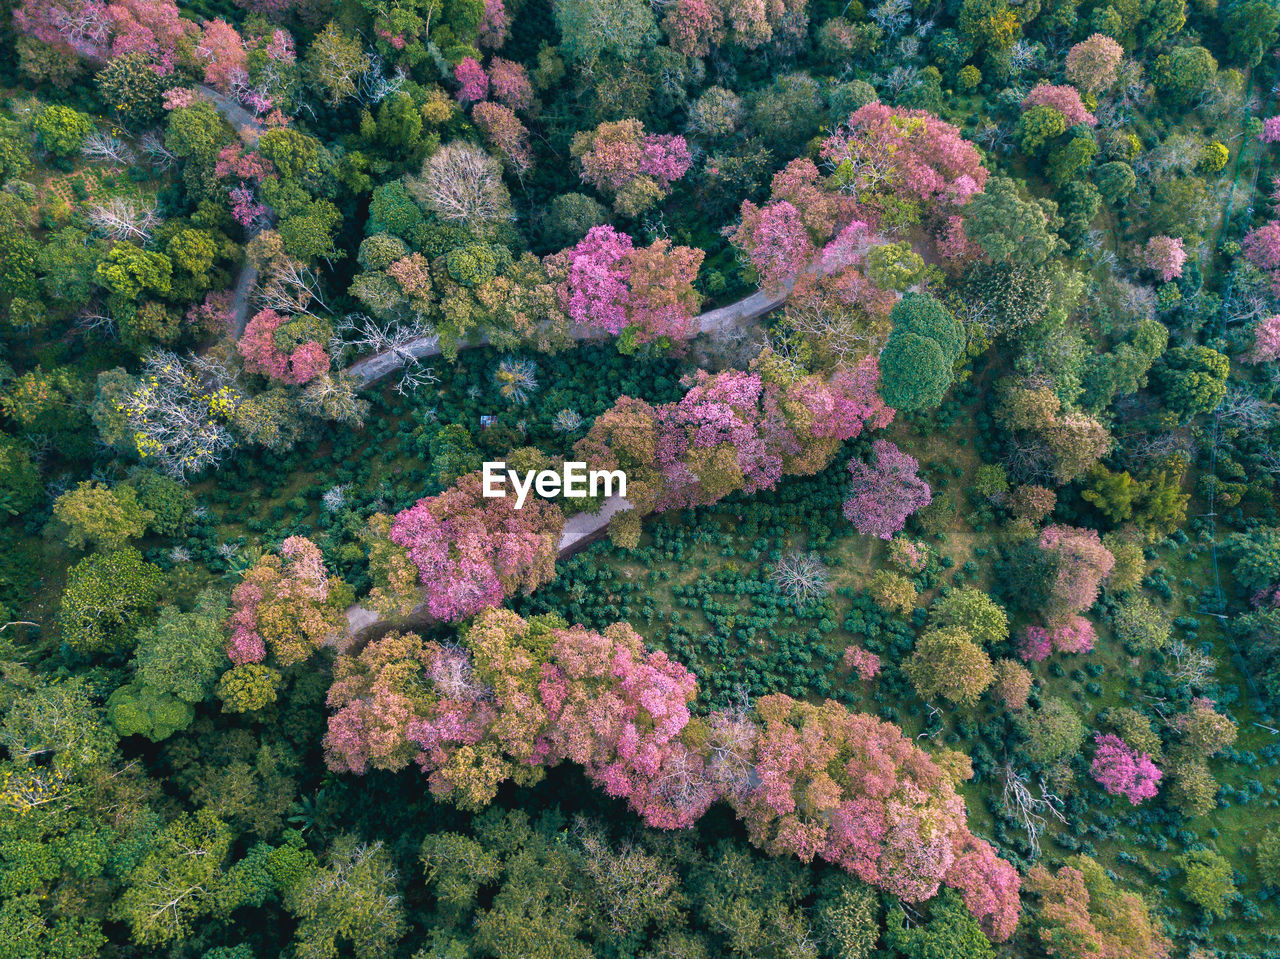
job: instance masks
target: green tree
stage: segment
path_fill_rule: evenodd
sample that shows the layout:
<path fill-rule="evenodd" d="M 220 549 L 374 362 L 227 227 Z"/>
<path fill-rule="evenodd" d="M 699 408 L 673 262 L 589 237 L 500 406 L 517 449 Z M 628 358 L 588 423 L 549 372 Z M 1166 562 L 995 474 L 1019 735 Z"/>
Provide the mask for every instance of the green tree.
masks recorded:
<path fill-rule="evenodd" d="M 1162 393 L 1166 407 L 1182 423 L 1187 423 L 1197 415 L 1214 411 L 1225 396 L 1227 378 L 1230 370 L 1230 364 L 1227 356 L 1207 346 L 1197 345 L 1168 349 L 1155 368 L 1155 380 Z"/>
<path fill-rule="evenodd" d="M 125 546 L 129 540 L 141 537 L 155 516 L 140 504 L 135 489 L 124 484 L 113 488 L 94 482 L 82 481 L 76 488 L 61 495 L 54 503 L 53 515 L 66 529 L 65 537 L 69 545 L 78 550 L 91 543 L 95 548 L 111 550 Z"/>
<path fill-rule="evenodd" d="M 1274 888 L 1280 888 L 1280 826 L 1272 826 L 1266 830 L 1256 845 L 1257 858 L 1259 873 L 1264 883 Z"/>
<path fill-rule="evenodd" d="M 14 762 L 22 766 L 52 760 L 58 768 L 66 770 L 107 765 L 116 756 L 117 738 L 95 701 L 90 685 L 83 676 L 54 681 L 30 673 L 22 680 L 17 693 L 12 685 L 6 690 L 4 718 L 0 726 L 0 743 Z"/>
<path fill-rule="evenodd" d="M 867 276 L 878 286 L 884 289 L 904 290 L 913 284 L 925 269 L 925 263 L 922 257 L 912 251 L 910 245 L 904 242 L 883 244 L 872 248 L 867 255 Z"/>
<path fill-rule="evenodd" d="M 949 626 L 931 628 L 917 642 L 913 655 L 904 667 L 904 671 L 921 697 L 926 700 L 941 696 L 960 706 L 973 705 L 994 679 L 994 669 L 990 659 L 963 628 Z"/>
<path fill-rule="evenodd" d="M 111 292 L 131 300 L 136 299 L 146 292 L 164 294 L 170 292 L 172 281 L 172 263 L 167 255 L 144 250 L 128 242 L 120 242 L 114 245 L 97 267 L 96 274 L 99 283 Z"/>
<path fill-rule="evenodd" d="M 1099 165 L 1094 172 L 1094 180 L 1104 199 L 1113 207 L 1127 198 L 1136 186 L 1137 180 L 1132 167 L 1123 161 L 1113 161 Z"/>
<path fill-rule="evenodd" d="M 11 119 L 0 117 L 0 182 L 5 182 L 20 175 L 28 170 L 31 165 L 30 147 L 20 125 Z"/>
<path fill-rule="evenodd" d="M 1055 697 L 1044 698 L 1039 709 L 1021 711 L 1015 718 L 1015 724 L 1027 741 L 1021 749 L 1031 761 L 1043 764 L 1050 764 L 1078 752 L 1083 742 L 1086 731 L 1080 717 L 1066 701 Z"/>
<path fill-rule="evenodd" d="M 1217 62 L 1208 50 L 1200 46 L 1185 46 L 1175 48 L 1170 54 L 1162 54 L 1156 59 L 1153 71 L 1153 78 L 1162 99 L 1175 106 L 1185 105 L 1201 92 L 1217 72 Z"/>
<path fill-rule="evenodd" d="M 935 407 L 940 404 L 953 379 L 952 366 L 946 359 L 937 341 L 911 333 L 891 335 L 880 357 L 881 382 L 880 393 L 886 403 L 893 408 L 906 411 Z"/>
<path fill-rule="evenodd" d="M 89 117 L 69 107 L 55 104 L 45 107 L 37 117 L 33 125 L 40 145 L 56 157 L 65 158 L 77 153 L 90 133 L 93 132 L 93 125 Z"/>
<path fill-rule="evenodd" d="M 138 52 L 111 58 L 96 77 L 99 97 L 106 106 L 125 126 L 138 130 L 154 125 L 164 116 L 163 99 L 170 82 L 158 74 L 147 58 Z"/>
<path fill-rule="evenodd" d="M 15 438 L 0 434 L 0 512 L 15 515 L 25 512 L 37 501 L 42 490 L 39 471 L 26 447 Z"/>
<path fill-rule="evenodd" d="M 1214 850 L 1203 848 L 1186 852 L 1175 859 L 1175 863 L 1183 869 L 1185 874 L 1183 892 L 1186 898 L 1204 910 L 1206 914 L 1219 918 L 1226 918 L 1230 910 L 1230 903 L 1240 896 L 1234 885 L 1233 869 L 1229 861 Z"/>
<path fill-rule="evenodd" d="M 988 180 L 984 192 L 974 196 L 964 208 L 966 233 L 996 262 L 1026 267 L 1034 267 L 1065 251 L 1066 245 L 1054 232 L 1061 224 L 1056 205 L 1051 200 L 1022 200 L 1016 183 L 1007 177 L 994 177 Z"/>
<path fill-rule="evenodd" d="M 215 903 L 218 883 L 222 879 L 233 836 L 229 827 L 204 809 L 193 814 L 184 813 L 167 825 L 154 837 L 141 861 L 126 874 L 123 888 L 112 909 L 112 916 L 129 925 L 133 941 L 141 946 L 164 946 L 189 938 L 199 918 L 209 914 Z"/>
<path fill-rule="evenodd" d="M 1062 187 L 1083 176 L 1091 166 L 1098 150 L 1097 145 L 1091 134 L 1071 138 L 1067 143 L 1052 150 L 1045 168 L 1049 178 L 1057 187 Z"/>
<path fill-rule="evenodd" d="M 217 695 L 223 702 L 223 711 L 234 713 L 252 712 L 275 703 L 282 679 L 281 674 L 276 670 L 258 663 L 246 663 L 233 667 L 222 674 L 217 686 Z"/>
<path fill-rule="evenodd" d="M 163 691 L 138 683 L 130 683 L 116 689 L 107 700 L 107 716 L 118 735 L 123 738 L 134 735 L 145 736 L 153 742 L 159 742 L 188 727 L 194 719 L 194 710 L 191 704 Z"/>
<path fill-rule="evenodd" d="M 1015 134 L 1022 149 L 1025 153 L 1034 155 L 1051 140 L 1065 133 L 1067 128 L 1066 118 L 1062 112 L 1049 106 L 1035 105 L 1023 112 L 1019 118 L 1016 128 Z"/>
<path fill-rule="evenodd" d="M 285 891 L 285 905 L 300 921 L 295 935 L 296 955 L 301 959 L 335 959 L 339 956 L 353 956 L 357 959 L 378 959 L 387 955 L 406 929 L 404 908 L 398 887 L 398 878 L 389 854 L 381 842 L 366 843 L 350 835 L 341 835 L 333 842 L 328 851 L 326 864 Z"/>
<path fill-rule="evenodd" d="M 1275 5 L 1264 0 L 1237 0 L 1224 6 L 1223 28 L 1227 41 L 1228 55 L 1233 62 L 1245 67 L 1258 66 L 1267 50 L 1274 48 L 1280 35 L 1280 12 Z"/>
<path fill-rule="evenodd" d="M 625 62 L 636 60 L 643 49 L 653 45 L 658 38 L 658 30 L 650 5 L 642 0 L 560 0 L 553 7 L 556 25 L 560 32 L 561 41 L 557 49 L 568 60 L 580 65 L 590 64 L 604 54 L 610 54 Z"/>
<path fill-rule="evenodd" d="M 70 569 L 59 612 L 59 623 L 64 640 L 74 649 L 91 652 L 127 645 L 132 638 L 131 632 L 144 614 L 152 609 L 160 590 L 162 576 L 158 567 L 145 562 L 137 549 L 128 547 L 113 552 L 92 554 Z"/>
<path fill-rule="evenodd" d="M 892 906 L 886 914 L 885 931 L 885 943 L 895 956 L 901 956 L 907 959 L 993 959 L 996 951 L 956 893 L 948 888 L 929 903 L 930 920 L 926 923 L 907 925 L 906 915 L 900 906 Z"/>
<path fill-rule="evenodd" d="M 1006 611 L 986 593 L 974 587 L 965 586 L 954 589 L 947 595 L 937 599 L 929 609 L 929 623 L 931 627 L 957 627 L 963 630 L 976 642 L 982 645 L 990 645 L 1007 640 L 1009 629 Z"/>
<path fill-rule="evenodd" d="M 184 614 L 173 606 L 162 607 L 156 621 L 139 630 L 132 665 L 138 682 L 160 692 L 171 694 L 188 703 L 200 703 L 211 694 L 221 671 L 226 665 L 226 639 L 224 627 L 230 612 L 226 597 L 217 590 L 207 589 L 200 593 L 192 610 Z"/>
<path fill-rule="evenodd" d="M 154 517 L 148 522 L 151 529 L 162 535 L 177 535 L 186 529 L 192 518 L 196 507 L 195 499 L 190 490 L 168 477 L 147 468 L 136 468 L 128 475 L 127 484 L 137 491 L 138 500 L 143 508 L 151 512 Z"/>

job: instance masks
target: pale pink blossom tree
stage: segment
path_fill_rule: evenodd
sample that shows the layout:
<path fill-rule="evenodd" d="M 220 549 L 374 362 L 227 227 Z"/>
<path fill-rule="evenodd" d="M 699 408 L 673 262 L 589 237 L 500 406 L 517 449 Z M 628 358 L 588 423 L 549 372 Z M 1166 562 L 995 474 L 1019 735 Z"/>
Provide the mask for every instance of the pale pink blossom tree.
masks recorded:
<path fill-rule="evenodd" d="M 1123 57 L 1123 47 L 1111 37 L 1100 33 L 1096 33 L 1072 47 L 1066 56 L 1065 71 L 1067 79 L 1084 93 L 1096 93 L 1109 87 L 1115 82 L 1118 67 Z"/>
<path fill-rule="evenodd" d="M 917 475 L 918 461 L 903 452 L 893 443 L 885 440 L 876 440 L 872 445 L 872 459 L 869 464 L 855 458 L 850 460 L 849 469 L 852 476 L 851 497 L 843 505 L 843 514 L 860 533 L 889 540 L 904 527 L 907 517 L 930 503 L 932 497 L 929 485 Z"/>
<path fill-rule="evenodd" d="M 321 344 L 313 340 L 307 341 L 286 352 L 277 345 L 276 334 L 286 319 L 273 310 L 264 309 L 250 319 L 237 346 L 240 355 L 244 358 L 246 370 L 292 385 L 302 385 L 326 372 L 330 366 L 330 358 Z"/>
<path fill-rule="evenodd" d="M 1144 249 L 1143 254 L 1146 266 L 1158 274 L 1163 282 L 1168 282 L 1181 276 L 1187 254 L 1183 247 L 1183 239 L 1161 235 L 1150 237 Z"/>
<path fill-rule="evenodd" d="M 1253 341 L 1249 349 L 1244 355 L 1243 360 L 1249 363 L 1257 363 L 1274 361 L 1280 358 L 1280 315 L 1273 315 L 1259 320 L 1252 329 Z"/>
<path fill-rule="evenodd" d="M 1052 85 L 1040 81 L 1028 94 L 1021 104 L 1023 112 L 1034 106 L 1043 106 L 1052 108 L 1062 114 L 1068 126 L 1083 124 L 1089 126 L 1097 126 L 1097 118 L 1085 108 L 1077 88 L 1067 85 Z"/>
<path fill-rule="evenodd" d="M 1119 737 L 1113 734 L 1096 734 L 1095 738 L 1096 750 L 1090 771 L 1094 779 L 1111 795 L 1124 796 L 1134 807 L 1157 794 L 1162 773 L 1149 754 L 1131 748 Z"/>

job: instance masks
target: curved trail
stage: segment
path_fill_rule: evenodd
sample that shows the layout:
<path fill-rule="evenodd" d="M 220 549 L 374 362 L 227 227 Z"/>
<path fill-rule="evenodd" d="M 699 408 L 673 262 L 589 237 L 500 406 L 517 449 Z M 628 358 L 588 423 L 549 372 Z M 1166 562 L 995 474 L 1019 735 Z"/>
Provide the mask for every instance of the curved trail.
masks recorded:
<path fill-rule="evenodd" d="M 753 322 L 784 304 L 796 282 L 793 277 L 775 290 L 760 290 L 736 302 L 703 313 L 698 317 L 699 335 L 721 333 Z M 408 629 L 434 624 L 421 604 L 405 617 L 385 617 L 373 610 L 357 603 L 347 609 L 348 631 L 339 642 L 347 649 L 355 649 L 393 629 Z M 563 559 L 606 535 L 609 520 L 616 514 L 633 508 L 632 503 L 616 495 L 606 500 L 600 512 L 595 514 L 576 514 L 567 519 L 557 550 L 557 559 Z M 420 338 L 394 352 L 386 352 L 367 357 L 348 368 L 348 372 L 361 379 L 366 386 L 403 367 L 411 358 L 420 359 L 441 354 L 438 338 L 429 336 Z M 851 264 L 857 254 L 847 259 L 817 260 L 805 272 L 814 275 L 829 275 Z M 603 337 L 598 331 L 576 330 L 573 335 L 578 341 Z M 482 338 L 469 346 L 483 345 L 487 339 Z"/>
<path fill-rule="evenodd" d="M 785 302 L 796 282 L 794 278 L 786 281 L 776 290 L 760 290 L 738 301 L 700 314 L 698 318 L 698 335 L 712 334 L 743 326 L 775 310 Z M 434 336 L 423 336 L 395 350 L 374 354 L 357 361 L 347 368 L 347 372 L 361 381 L 366 386 L 404 367 L 410 358 L 418 360 L 440 355 L 441 350 L 438 338 Z M 808 268 L 807 273 L 815 275 L 828 275 L 850 265 L 850 261 L 839 259 L 824 261 L 820 259 Z M 578 329 L 571 334 L 575 340 L 604 338 L 608 335 L 594 330 Z M 488 339 L 482 336 L 478 341 L 459 347 L 464 348 L 486 345 Z"/>

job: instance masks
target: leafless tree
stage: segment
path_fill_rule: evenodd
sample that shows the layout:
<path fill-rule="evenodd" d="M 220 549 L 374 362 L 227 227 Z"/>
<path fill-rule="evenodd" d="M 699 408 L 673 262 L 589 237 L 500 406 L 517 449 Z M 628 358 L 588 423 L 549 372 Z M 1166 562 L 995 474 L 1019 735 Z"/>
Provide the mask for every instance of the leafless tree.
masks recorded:
<path fill-rule="evenodd" d="M 144 242 L 150 239 L 153 230 L 160 222 L 154 204 L 140 203 L 128 197 L 113 196 L 104 203 L 95 204 L 88 209 L 88 219 L 95 229 L 103 235 L 115 240 L 139 240 Z"/>
<path fill-rule="evenodd" d="M 367 58 L 365 70 L 356 78 L 355 99 L 365 106 L 373 106 L 402 89 L 407 78 L 403 70 L 399 68 L 389 77 L 385 71 L 385 64 L 378 54 L 370 54 Z"/>
<path fill-rule="evenodd" d="M 1275 425 L 1280 408 L 1275 404 L 1261 400 L 1242 385 L 1234 384 L 1228 388 L 1218 411 L 1221 420 L 1246 432 L 1251 432 L 1268 428 Z"/>
<path fill-rule="evenodd" d="M 484 225 L 510 221 L 513 217 L 509 194 L 503 182 L 501 166 L 497 159 L 475 146 L 459 140 L 442 148 L 424 161 L 420 176 L 408 179 L 407 186 L 412 195 L 445 221 L 470 225 Z"/>
<path fill-rule="evenodd" d="M 1206 683 L 1212 680 L 1217 667 L 1216 658 L 1202 652 L 1197 648 L 1188 646 L 1182 638 L 1176 638 L 1169 644 L 1168 653 L 1174 662 L 1173 668 L 1169 670 L 1170 676 L 1178 685 L 1202 690 Z"/>
<path fill-rule="evenodd" d="M 737 708 L 713 713 L 709 723 L 707 773 L 711 781 L 717 785 L 725 795 L 743 796 L 759 783 L 752 758 L 758 727 L 748 716 L 748 706 L 745 697 Z"/>
<path fill-rule="evenodd" d="M 311 307 L 314 300 L 323 310 L 328 308 L 321 294 L 318 277 L 306 264 L 291 257 L 283 256 L 274 259 L 265 270 L 265 277 L 259 283 L 255 292 L 255 298 L 261 307 L 286 315 L 303 314 L 313 315 Z"/>
<path fill-rule="evenodd" d="M 976 132 L 975 139 L 989 150 L 994 151 L 1008 152 L 1012 145 L 1012 131 L 1008 125 L 994 122 L 987 122 Z"/>
<path fill-rule="evenodd" d="M 127 143 L 120 138 L 99 132 L 95 132 L 87 136 L 81 148 L 82 155 L 89 160 L 95 160 L 124 165 L 131 165 L 136 159 L 136 153 Z"/>
<path fill-rule="evenodd" d="M 300 406 L 307 414 L 358 428 L 362 426 L 369 409 L 369 402 L 359 397 L 358 386 L 349 375 L 342 373 L 326 373 L 314 379 L 303 388 Z"/>
<path fill-rule="evenodd" d="M 232 371 L 218 360 L 209 357 L 193 356 L 185 360 L 170 351 L 156 350 L 147 356 L 140 374 L 138 388 L 123 400 L 123 412 L 138 439 L 138 449 L 144 459 L 153 458 L 164 472 L 179 480 L 217 465 L 236 443 L 225 423 L 241 398 Z"/>
<path fill-rule="evenodd" d="M 829 587 L 829 572 L 826 566 L 816 554 L 793 552 L 784 556 L 777 562 L 768 578 L 794 600 L 800 603 L 810 603 L 826 595 Z"/>
<path fill-rule="evenodd" d="M 85 336 L 96 336 L 108 339 L 117 336 L 117 325 L 113 317 L 94 309 L 86 309 L 77 315 L 73 326 Z"/>
<path fill-rule="evenodd" d="M 1129 469 L 1134 469 L 1144 467 L 1158 460 L 1165 459 L 1176 453 L 1188 451 L 1188 441 L 1185 434 L 1170 432 L 1161 433 L 1134 433 L 1125 435 L 1119 439 L 1118 444 L 1122 465 Z"/>
<path fill-rule="evenodd" d="M 161 136 L 156 131 L 148 131 L 142 135 L 139 141 L 139 146 L 154 167 L 163 170 L 167 170 L 177 161 L 177 157 L 166 147 Z"/>
<path fill-rule="evenodd" d="M 1067 822 L 1062 810 L 1063 802 L 1059 797 L 1049 792 L 1043 780 L 1038 781 L 1040 796 L 1035 795 L 1029 787 L 1027 774 L 1017 772 L 1010 763 L 1004 767 L 1004 782 L 1002 800 L 1006 809 L 1024 830 L 1034 858 L 1039 856 L 1040 850 L 1039 838 L 1043 833 L 1048 821 L 1047 817 L 1051 816 L 1061 822 Z"/>

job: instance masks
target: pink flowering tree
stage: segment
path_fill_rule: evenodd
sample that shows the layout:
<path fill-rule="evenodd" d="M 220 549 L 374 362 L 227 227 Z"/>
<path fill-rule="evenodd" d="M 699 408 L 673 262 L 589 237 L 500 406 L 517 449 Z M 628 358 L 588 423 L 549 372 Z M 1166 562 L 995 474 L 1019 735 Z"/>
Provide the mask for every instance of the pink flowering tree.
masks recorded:
<path fill-rule="evenodd" d="M 303 661 L 322 645 L 345 637 L 345 608 L 353 598 L 350 588 L 339 579 L 328 575 L 319 547 L 306 538 L 294 536 L 283 541 L 278 552 L 264 555 L 232 592 L 231 638 L 227 650 L 228 657 L 238 665 L 251 662 L 264 662 L 270 652 L 278 665 L 285 666 Z"/>
<path fill-rule="evenodd" d="M 787 39 L 796 40 L 804 36 L 809 22 L 806 10 L 808 0 L 773 0 L 763 3 L 752 0 L 674 0 L 661 8 L 666 11 L 660 24 L 672 47 L 686 56 L 706 57 L 713 46 L 729 44 L 747 49 L 756 49 L 772 41 Z"/>
<path fill-rule="evenodd" d="M 1131 748 L 1119 737 L 1113 734 L 1096 734 L 1095 738 L 1096 750 L 1091 769 L 1092 776 L 1109 794 L 1126 797 L 1134 807 L 1157 794 L 1162 773 L 1149 754 Z"/>
<path fill-rule="evenodd" d="M 829 701 L 817 706 L 780 695 L 760 697 L 753 711 L 719 711 L 699 720 L 689 713 L 698 689 L 692 673 L 660 652 L 650 652 L 626 623 L 596 631 L 546 618 L 523 619 L 508 610 L 490 609 L 475 617 L 458 646 L 446 646 L 395 633 L 335 663 L 325 748 L 330 769 L 358 774 L 369 768 L 399 769 L 414 761 L 422 768 L 434 795 L 471 810 L 491 802 L 503 782 L 534 783 L 546 768 L 567 760 L 582 766 L 589 780 L 628 804 L 649 827 L 690 827 L 713 803 L 726 800 L 742 820 L 752 842 L 768 853 L 823 859 L 908 902 L 925 901 L 943 885 L 956 888 L 987 934 L 1000 942 L 1012 936 L 1018 915 L 1019 875 L 967 829 L 963 800 L 955 790 L 964 771 L 957 763 L 938 764 L 897 727 Z"/>
<path fill-rule="evenodd" d="M 1166 283 L 1181 276 L 1184 264 L 1187 258 L 1182 239 L 1161 235 L 1150 238 L 1144 248 L 1143 255 L 1145 265 L 1159 276 Z"/>
<path fill-rule="evenodd" d="M 114 0 L 105 4 L 99 0 L 64 0 L 55 4 L 38 0 L 26 0 L 14 13 L 14 22 L 18 30 L 64 54 L 97 62 L 131 53 L 140 54 L 149 61 L 156 72 L 162 75 L 171 74 L 180 61 L 193 53 L 200 28 L 192 21 L 181 16 L 174 0 Z"/>
<path fill-rule="evenodd" d="M 242 37 L 234 28 L 219 18 L 205 22 L 195 53 L 204 65 L 204 81 L 224 93 L 248 82 L 248 50 Z"/>
<path fill-rule="evenodd" d="M 278 334 L 286 319 L 273 310 L 265 309 L 250 319 L 237 346 L 238 351 L 245 361 L 245 369 L 249 372 L 263 375 L 290 385 L 303 385 L 330 369 L 330 358 L 319 341 L 309 340 L 286 350 L 281 348 Z"/>
<path fill-rule="evenodd" d="M 860 680 L 867 681 L 872 679 L 880 672 L 881 664 L 879 657 L 860 646 L 850 645 L 846 649 L 842 659 L 844 667 L 857 675 Z"/>
<path fill-rule="evenodd" d="M 1021 104 L 1023 112 L 1035 106 L 1043 106 L 1051 108 L 1062 114 L 1068 126 L 1082 125 L 1097 126 L 1097 118 L 1086 109 L 1076 88 L 1068 85 L 1052 85 L 1040 81 L 1028 94 Z"/>
<path fill-rule="evenodd" d="M 1245 363 L 1257 363 L 1274 361 L 1280 358 L 1280 315 L 1273 315 L 1257 321 L 1252 330 L 1253 341 L 1248 351 L 1242 356 Z"/>
<path fill-rule="evenodd" d="M 1272 220 L 1248 233 L 1242 243 L 1243 252 L 1248 262 L 1270 276 L 1272 292 L 1280 296 L 1280 220 Z"/>
<path fill-rule="evenodd" d="M 1265 118 L 1263 124 L 1263 128 L 1260 134 L 1260 140 L 1264 143 L 1269 143 L 1280 142 L 1280 115 Z"/>
<path fill-rule="evenodd" d="M 1096 601 L 1101 584 L 1110 573 L 1115 563 L 1114 557 L 1102 543 L 1096 531 L 1061 525 L 1050 525 L 1041 532 L 1038 545 L 1050 562 L 1052 569 L 1052 578 L 1044 615 L 1050 624 L 1070 622 L 1075 614 L 1085 611 Z"/>
<path fill-rule="evenodd" d="M 522 177 L 533 165 L 533 155 L 529 140 L 529 132 L 512 110 L 502 104 L 485 101 L 475 104 L 472 110 L 472 119 L 487 143 L 511 171 Z"/>
<path fill-rule="evenodd" d="M 416 505 L 396 515 L 388 539 L 403 550 L 417 570 L 428 614 L 443 621 L 455 621 L 502 602 L 504 598 L 521 590 L 528 592 L 553 578 L 556 552 L 565 517 L 557 505 L 532 496 L 517 510 L 514 497 L 483 498 L 480 476 L 468 474 L 437 496 L 421 499 Z"/>
<path fill-rule="evenodd" d="M 781 200 L 758 207 L 750 201 L 743 201 L 739 226 L 730 236 L 731 242 L 744 252 L 761 286 L 770 291 L 777 291 L 808 267 L 816 252 L 815 248 L 798 210 L 789 201 Z"/>
<path fill-rule="evenodd" d="M 1096 93 L 1110 87 L 1115 81 L 1119 65 L 1123 57 L 1123 47 L 1111 37 L 1100 33 L 1096 33 L 1072 47 L 1066 56 L 1065 71 L 1067 79 L 1084 93 Z"/>
<path fill-rule="evenodd" d="M 916 217 L 924 216 L 935 232 L 975 194 L 983 190 L 988 175 L 977 149 L 961 136 L 959 129 L 926 111 L 898 109 L 875 102 L 858 109 L 821 145 L 820 156 L 832 173 L 835 187 L 854 200 L 861 217 L 873 223 L 884 218 L 896 223 L 912 209 Z"/>
<path fill-rule="evenodd" d="M 628 496 L 644 512 L 712 503 L 739 489 L 754 491 L 772 487 L 783 474 L 810 475 L 827 466 L 843 441 L 888 425 L 894 415 L 877 394 L 879 375 L 875 357 L 869 357 L 828 379 L 814 375 L 777 383 L 760 374 L 728 371 L 713 376 L 702 370 L 683 400 L 657 407 L 625 396 L 596 420 L 587 436 L 575 446 L 575 453 L 597 468 L 626 469 L 628 476 Z"/>
<path fill-rule="evenodd" d="M 459 86 L 457 96 L 460 102 L 464 104 L 481 102 L 487 98 L 489 90 L 489 78 L 481 64 L 474 57 L 466 57 L 460 61 L 454 71 L 454 76 Z"/>
<path fill-rule="evenodd" d="M 674 182 L 683 177 L 691 165 L 692 159 L 687 143 L 682 136 L 646 134 L 641 120 L 628 119 L 601 123 L 593 130 L 575 134 L 570 153 L 578 160 L 582 180 L 613 199 L 615 210 L 626 215 L 638 215 L 666 196 Z"/>
<path fill-rule="evenodd" d="M 520 63 L 496 57 L 489 63 L 489 79 L 493 96 L 503 105 L 516 112 L 527 112 L 534 104 L 534 92 L 525 67 Z"/>
<path fill-rule="evenodd" d="M 630 237 L 606 225 L 592 228 L 577 245 L 545 259 L 544 264 L 556 287 L 561 307 L 575 324 L 616 336 L 627 330 L 637 344 L 665 338 L 678 341 L 697 335 L 696 315 L 702 299 L 693 287 L 704 253 L 694 248 L 673 245 L 662 239 L 646 248 L 635 248 Z"/>
<path fill-rule="evenodd" d="M 906 519 L 931 501 L 930 485 L 917 475 L 919 462 L 888 441 L 876 440 L 872 445 L 872 461 L 868 464 L 855 458 L 850 460 L 849 469 L 852 477 L 851 496 L 843 505 L 843 514 L 860 533 L 889 540 L 904 527 Z"/>
<path fill-rule="evenodd" d="M 509 18 L 503 0 L 484 0 L 483 15 L 479 28 L 478 42 L 484 48 L 493 50 L 500 49 L 508 38 L 510 29 Z"/>
<path fill-rule="evenodd" d="M 1027 662 L 1041 662 L 1054 652 L 1073 653 L 1089 652 L 1093 647 L 1096 639 L 1096 632 L 1092 623 L 1080 616 L 1073 616 L 1062 623 L 1048 626 L 1030 625 L 1026 627 L 1018 643 L 1018 653 Z"/>

